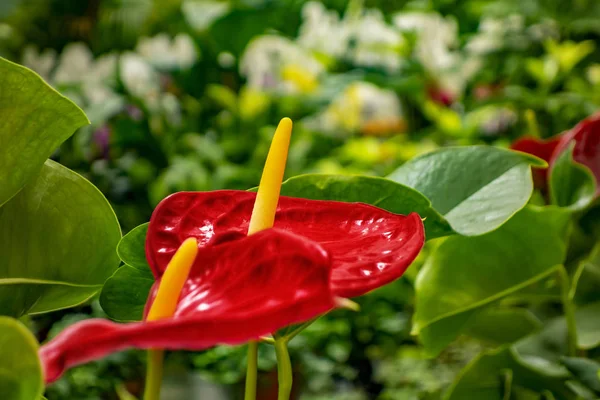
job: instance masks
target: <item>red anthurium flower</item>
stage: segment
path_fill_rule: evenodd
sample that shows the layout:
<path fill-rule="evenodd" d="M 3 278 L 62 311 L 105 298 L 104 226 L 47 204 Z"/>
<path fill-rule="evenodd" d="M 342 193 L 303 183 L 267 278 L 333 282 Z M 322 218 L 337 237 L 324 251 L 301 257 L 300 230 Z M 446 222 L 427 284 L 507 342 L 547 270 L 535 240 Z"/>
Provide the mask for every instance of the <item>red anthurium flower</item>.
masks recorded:
<path fill-rule="evenodd" d="M 567 150 L 573 140 L 575 143 L 573 151 L 573 159 L 589 168 L 595 177 L 597 184 L 600 182 L 600 113 L 598 113 L 582 121 L 572 129 L 560 135 L 560 140 L 552 156 L 551 163 L 553 164 L 563 151 Z M 600 185 L 597 185 L 597 194 L 600 189 Z"/>
<path fill-rule="evenodd" d="M 547 140 L 526 137 L 518 140 L 511 146 L 512 149 L 525 152 L 540 157 L 549 163 L 549 170 L 561 154 L 569 148 L 570 143 L 574 141 L 573 159 L 589 168 L 596 178 L 598 184 L 600 181 L 600 113 L 598 113 L 582 121 L 572 129 L 567 131 Z M 548 170 L 542 170 L 536 169 L 534 177 L 537 187 L 542 188 L 546 188 L 547 182 Z"/>
<path fill-rule="evenodd" d="M 274 228 L 302 236 L 306 241 L 319 246 L 331 256 L 331 284 L 334 295 L 342 297 L 359 296 L 399 278 L 419 253 L 424 243 L 424 228 L 420 218 L 415 212 L 407 216 L 394 214 L 366 204 L 311 200 L 287 197 L 280 197 L 278 205 Z M 175 251 L 187 237 L 195 237 L 202 246 L 210 246 L 225 242 L 234 242 L 243 238 L 247 230 L 256 194 L 243 191 L 224 190 L 209 192 L 181 192 L 170 196 L 157 206 L 149 226 L 146 247 L 147 258 L 156 277 L 160 277 Z"/>
<path fill-rule="evenodd" d="M 175 252 L 186 238 L 196 237 L 200 250 L 180 298 L 175 317 L 155 322 L 117 324 L 101 320 L 86 321 L 69 328 L 40 350 L 48 382 L 57 379 L 64 369 L 127 347 L 182 349 L 201 349 L 220 344 L 237 344 L 263 336 L 291 324 L 307 320 L 334 308 L 334 296 L 347 297 L 359 296 L 399 278 L 419 253 L 424 243 L 424 227 L 418 214 L 402 216 L 369 205 L 283 197 L 279 199 L 274 228 L 246 237 L 256 194 L 248 192 L 223 190 L 211 192 L 181 192 L 168 197 L 157 206 L 151 219 L 146 242 L 146 255 L 158 283 Z M 152 290 L 149 303 L 156 293 Z"/>

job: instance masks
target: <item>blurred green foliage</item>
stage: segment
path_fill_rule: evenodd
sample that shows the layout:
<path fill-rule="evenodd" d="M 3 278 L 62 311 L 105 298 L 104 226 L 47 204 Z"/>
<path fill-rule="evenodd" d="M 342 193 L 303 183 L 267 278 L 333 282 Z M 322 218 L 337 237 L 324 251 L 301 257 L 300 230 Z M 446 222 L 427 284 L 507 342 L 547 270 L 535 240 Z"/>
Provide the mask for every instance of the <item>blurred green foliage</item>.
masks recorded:
<path fill-rule="evenodd" d="M 442 146 L 486 143 L 504 147 L 523 134 L 549 137 L 569 128 L 600 107 L 600 3 L 596 0 L 384 0 L 307 2 L 303 0 L 47 0 L 4 0 L 0 5 L 0 54 L 30 67 L 82 107 L 92 122 L 64 144 L 52 157 L 90 179 L 110 199 L 125 232 L 148 220 L 153 208 L 165 195 L 182 190 L 247 189 L 257 185 L 275 123 L 285 115 L 296 122 L 287 171 L 288 177 L 307 172 L 350 173 L 385 176 L 411 158 Z M 467 361 L 490 343 L 461 337 L 434 359 L 429 359 L 410 334 L 414 303 L 414 279 L 420 267 L 416 264 L 403 279 L 359 300 L 361 315 L 340 311 L 320 319 L 290 345 L 309 399 L 336 398 L 351 399 L 438 399 Z M 122 388 L 139 395 L 143 356 L 129 351 L 73 370 L 47 391 L 48 399 L 117 399 Z M 173 354 L 173 360 L 210 380 L 230 385 L 242 383 L 245 352 L 240 348 L 219 347 L 205 352 Z M 32 326 L 40 341 L 77 319 L 104 315 L 95 302 L 72 313 L 62 312 L 34 318 Z M 587 251 L 592 218 L 581 218 L 574 229 L 586 231 L 579 246 Z M 266 373 L 274 368 L 273 349 L 263 348 L 261 369 Z M 565 364 L 588 382 L 591 374 L 573 359 Z M 557 315 L 556 309 L 539 306 L 535 316 L 545 321 Z M 498 360 L 497 353 L 478 360 Z M 595 277 L 593 267 L 584 270 Z"/>

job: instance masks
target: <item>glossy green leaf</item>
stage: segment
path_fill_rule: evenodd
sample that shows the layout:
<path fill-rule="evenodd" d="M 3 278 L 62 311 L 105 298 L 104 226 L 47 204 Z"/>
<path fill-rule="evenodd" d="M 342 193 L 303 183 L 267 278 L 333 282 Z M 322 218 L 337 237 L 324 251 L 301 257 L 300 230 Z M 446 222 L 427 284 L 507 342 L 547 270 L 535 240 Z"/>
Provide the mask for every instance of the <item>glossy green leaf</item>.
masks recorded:
<path fill-rule="evenodd" d="M 117 251 L 119 256 L 125 265 L 119 268 L 105 283 L 100 298 L 100 304 L 110 318 L 120 321 L 142 321 L 144 309 L 149 292 L 155 280 L 145 257 L 144 245 L 148 227 L 147 223 L 135 228 L 121 239 Z"/>
<path fill-rule="evenodd" d="M 29 400 L 41 398 L 44 389 L 41 365 L 37 354 L 38 350 L 38 344 L 35 338 L 29 330 L 17 320 L 7 317 L 0 317 L 0 393 L 2 399 L 11 400 Z"/>
<path fill-rule="evenodd" d="M 47 84 L 34 72 L 26 68 L 8 61 L 0 57 L 0 205 L 4 204 L 20 190 L 39 172 L 45 161 L 60 144 L 74 133 L 76 129 L 89 123 L 83 111 L 68 99 L 62 96 Z"/>
<path fill-rule="evenodd" d="M 598 375 L 600 371 L 600 364 L 597 362 L 586 358 L 564 357 L 560 360 L 574 376 L 578 378 L 578 380 L 588 388 L 592 390 L 597 394 L 600 394 L 600 379 Z"/>
<path fill-rule="evenodd" d="M 444 396 L 444 400 L 469 400 L 473 399 L 490 400 L 502 400 L 506 398 L 506 372 L 511 371 L 512 387 L 518 386 L 540 394 L 546 391 L 550 392 L 557 400 L 575 400 L 577 396 L 566 383 L 569 374 L 561 371 L 547 370 L 543 367 L 543 361 L 538 365 L 526 362 L 513 348 L 502 347 L 490 351 L 481 353 L 461 371 L 454 382 Z"/>
<path fill-rule="evenodd" d="M 513 343 L 520 339 L 537 331 L 542 328 L 542 322 L 529 311 L 525 309 L 515 308 L 493 308 L 486 309 L 479 313 L 471 320 L 466 332 L 469 336 L 474 337 L 496 346 Z"/>
<path fill-rule="evenodd" d="M 417 212 L 424 220 L 427 240 L 453 233 L 451 229 L 443 217 L 432 208 L 429 200 L 419 192 L 411 188 L 383 178 L 363 176 L 315 174 L 307 174 L 290 178 L 283 183 L 281 194 L 286 196 L 299 197 L 317 200 L 332 200 L 348 202 L 360 202 L 373 205 L 391 212 L 399 214 L 407 214 L 411 212 Z"/>
<path fill-rule="evenodd" d="M 530 166 L 546 166 L 543 160 L 521 153 L 493 147 L 479 146 L 444 148 L 413 159 L 397 169 L 388 178 L 394 181 L 411 187 L 422 193 L 430 200 L 434 209 L 444 216 L 454 230 L 461 235 L 470 236 L 480 235 L 495 230 L 526 205 L 533 191 Z"/>
<path fill-rule="evenodd" d="M 109 204 L 100 191 L 84 178 L 49 159 L 40 172 L 14 197 L 0 208 L 0 295 L 0 314 L 18 316 L 28 313 L 39 313 L 74 306 L 88 299 L 100 290 L 104 282 L 114 271 L 118 265 L 118 258 L 115 249 L 121 235 L 119 224 Z"/>
<path fill-rule="evenodd" d="M 448 344 L 471 322 L 480 308 L 548 276 L 563 262 L 566 255 L 565 232 L 570 213 L 555 207 L 541 208 L 528 206 L 497 230 L 478 237 L 453 236 L 447 239 L 433 252 L 418 275 L 416 282 L 416 310 L 413 320 L 413 334 L 418 334 L 430 354 L 436 354 Z"/>
<path fill-rule="evenodd" d="M 580 210 L 585 208 L 594 200 L 596 189 L 596 184 L 594 176 L 589 169 L 581 164 L 574 162 L 572 155 L 574 144 L 573 142 L 568 151 L 563 152 L 554 164 L 550 172 L 549 178 L 550 196 L 552 204 L 574 210 Z"/>

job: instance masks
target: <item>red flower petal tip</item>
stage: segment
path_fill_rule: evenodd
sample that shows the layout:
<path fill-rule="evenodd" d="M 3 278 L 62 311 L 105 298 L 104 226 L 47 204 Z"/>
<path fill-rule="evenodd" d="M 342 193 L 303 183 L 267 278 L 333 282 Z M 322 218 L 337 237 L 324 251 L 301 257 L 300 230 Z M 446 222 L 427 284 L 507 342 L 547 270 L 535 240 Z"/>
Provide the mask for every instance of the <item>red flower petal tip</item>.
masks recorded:
<path fill-rule="evenodd" d="M 555 137 L 545 140 L 533 137 L 523 137 L 514 142 L 511 146 L 511 149 L 534 155 L 535 156 L 540 158 L 549 163 L 557 146 L 560 141 L 560 137 Z M 547 180 L 549 168 L 536 168 L 534 167 L 532 171 L 533 180 L 536 188 L 545 190 L 547 185 Z"/>

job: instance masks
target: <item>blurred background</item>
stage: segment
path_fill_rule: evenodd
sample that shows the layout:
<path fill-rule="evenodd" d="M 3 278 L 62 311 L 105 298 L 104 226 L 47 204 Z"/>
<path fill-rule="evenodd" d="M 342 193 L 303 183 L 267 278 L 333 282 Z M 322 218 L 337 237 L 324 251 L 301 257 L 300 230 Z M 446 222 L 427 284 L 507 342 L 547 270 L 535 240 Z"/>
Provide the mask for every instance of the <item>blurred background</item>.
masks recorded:
<path fill-rule="evenodd" d="M 325 0 L 0 0 L 0 56 L 28 66 L 84 109 L 92 123 L 63 144 L 53 158 L 87 177 L 104 192 L 117 212 L 124 233 L 148 220 L 154 206 L 168 194 L 183 190 L 246 189 L 257 185 L 275 124 L 286 115 L 296 122 L 286 176 L 308 172 L 355 173 L 383 176 L 408 159 L 441 146 L 487 143 L 505 147 L 522 134 L 547 137 L 568 129 L 600 107 L 600 2 L 596 0 Z M 415 266 L 399 281 L 358 300 L 363 312 L 350 318 L 350 311 L 339 311 L 321 319 L 291 343 L 298 398 L 305 400 L 330 399 L 438 399 L 459 370 L 480 350 L 479 343 L 461 338 L 436 359 L 426 359 L 410 334 Z M 164 399 L 195 398 L 209 400 L 240 399 L 245 370 L 245 348 L 220 347 L 200 353 L 170 353 Z M 143 352 L 129 351 L 74 369 L 46 392 L 47 399 L 131 399 L 127 393 L 139 394 L 143 383 Z M 29 322 L 43 342 L 74 321 L 104 314 L 95 301 L 76 309 L 48 314 Z M 271 348 L 261 348 L 259 399 L 276 399 L 275 355 Z"/>

